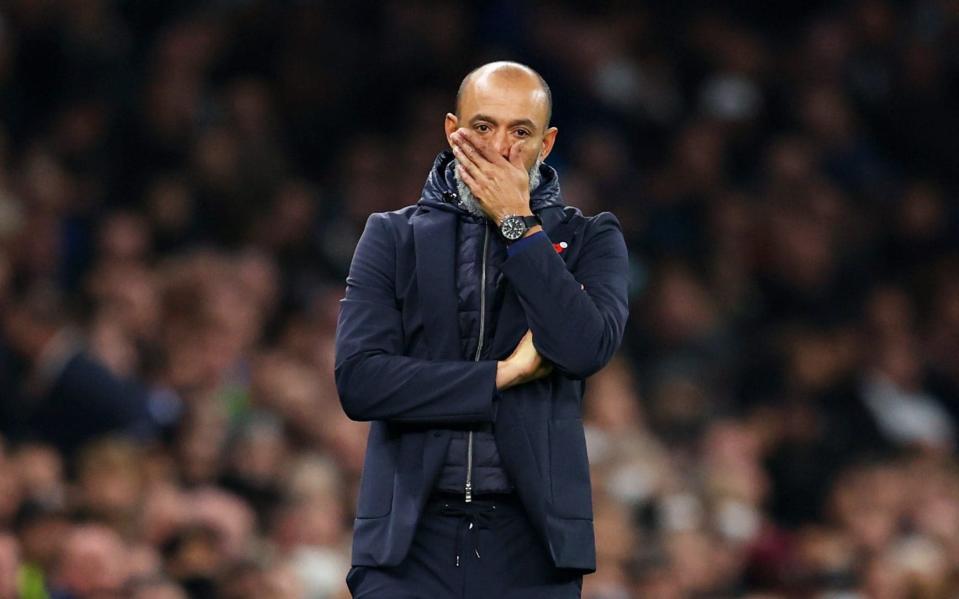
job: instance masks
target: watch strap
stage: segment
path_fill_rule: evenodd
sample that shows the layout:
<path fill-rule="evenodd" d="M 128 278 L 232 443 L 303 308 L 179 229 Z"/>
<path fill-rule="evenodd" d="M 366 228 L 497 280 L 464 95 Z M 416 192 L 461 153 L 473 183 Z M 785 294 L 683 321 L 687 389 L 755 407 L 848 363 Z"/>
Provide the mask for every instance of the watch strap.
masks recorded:
<path fill-rule="evenodd" d="M 538 216 L 534 214 L 535 215 L 525 216 L 521 217 L 523 221 L 527 228 L 531 228 L 537 225 L 542 225 L 542 220 Z"/>

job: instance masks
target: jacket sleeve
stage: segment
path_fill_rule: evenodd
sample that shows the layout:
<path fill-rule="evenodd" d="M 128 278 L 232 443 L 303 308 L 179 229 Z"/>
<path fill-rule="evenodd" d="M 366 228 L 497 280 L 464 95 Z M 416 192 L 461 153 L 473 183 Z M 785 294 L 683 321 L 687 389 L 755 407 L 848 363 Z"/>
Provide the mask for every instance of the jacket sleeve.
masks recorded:
<path fill-rule="evenodd" d="M 437 361 L 418 359 L 402 355 L 404 344 L 402 320 L 395 292 L 395 245 L 385 215 L 375 213 L 369 219 L 354 254 L 347 282 L 345 297 L 341 302 L 336 335 L 335 379 L 341 403 L 346 414 L 353 420 L 381 420 L 430 424 L 480 422 L 492 422 L 496 371 L 496 361 Z"/>
<path fill-rule="evenodd" d="M 505 261 L 502 270 L 515 290 L 525 311 L 536 349 L 559 370 L 572 378 L 583 379 L 601 369 L 611 358 L 621 343 L 628 313 L 627 300 L 628 257 L 624 239 L 618 221 L 611 213 L 601 213 L 587 226 L 580 255 L 573 272 L 569 270 L 546 236 L 540 236 Z"/>

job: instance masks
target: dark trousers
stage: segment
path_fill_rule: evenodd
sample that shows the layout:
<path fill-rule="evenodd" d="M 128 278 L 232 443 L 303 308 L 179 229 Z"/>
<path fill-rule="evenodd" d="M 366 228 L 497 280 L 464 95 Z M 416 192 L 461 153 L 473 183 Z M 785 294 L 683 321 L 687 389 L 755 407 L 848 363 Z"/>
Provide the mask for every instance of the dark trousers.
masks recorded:
<path fill-rule="evenodd" d="M 476 497 L 472 503 L 465 503 L 462 496 L 437 495 L 430 500 L 421 518 L 409 553 L 401 565 L 392 568 L 352 567 L 346 579 L 354 599 L 576 599 L 581 597 L 582 576 L 580 572 L 557 569 L 550 561 L 545 544 L 531 526 L 521 505 L 514 496 Z"/>

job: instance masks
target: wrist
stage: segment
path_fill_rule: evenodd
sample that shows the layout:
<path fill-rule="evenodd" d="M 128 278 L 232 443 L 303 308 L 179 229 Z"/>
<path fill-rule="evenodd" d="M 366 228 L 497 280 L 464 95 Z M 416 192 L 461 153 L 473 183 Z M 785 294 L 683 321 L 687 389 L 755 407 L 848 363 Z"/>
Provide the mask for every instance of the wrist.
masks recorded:
<path fill-rule="evenodd" d="M 496 214 L 494 217 L 495 224 L 498 226 L 502 225 L 503 220 L 511 216 L 525 217 L 534 216 L 531 210 L 527 207 L 519 210 L 509 210 Z"/>
<path fill-rule="evenodd" d="M 504 206 L 499 210 L 496 211 L 495 218 L 496 225 L 500 225 L 505 218 L 509 216 L 515 216 L 524 217 L 533 215 L 530 205 L 530 197 L 528 195 L 516 199 L 515 203 L 509 206 Z"/>
<path fill-rule="evenodd" d="M 521 238 L 521 239 L 529 237 L 535 234 L 543 231 L 543 227 L 540 225 L 534 225 L 527 230 Z"/>

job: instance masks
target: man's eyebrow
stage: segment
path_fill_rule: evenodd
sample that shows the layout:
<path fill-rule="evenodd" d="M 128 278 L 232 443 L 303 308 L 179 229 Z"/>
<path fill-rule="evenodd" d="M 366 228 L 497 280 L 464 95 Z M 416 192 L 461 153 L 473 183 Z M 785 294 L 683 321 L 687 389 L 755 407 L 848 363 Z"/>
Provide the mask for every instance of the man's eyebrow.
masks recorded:
<path fill-rule="evenodd" d="M 525 126 L 535 131 L 537 128 L 535 124 L 532 120 L 525 118 L 512 121 L 509 124 L 510 127 L 519 126 Z M 484 121 L 493 124 L 498 124 L 497 120 L 489 115 L 478 114 L 471 118 L 469 122 L 471 125 L 477 122 Z"/>

